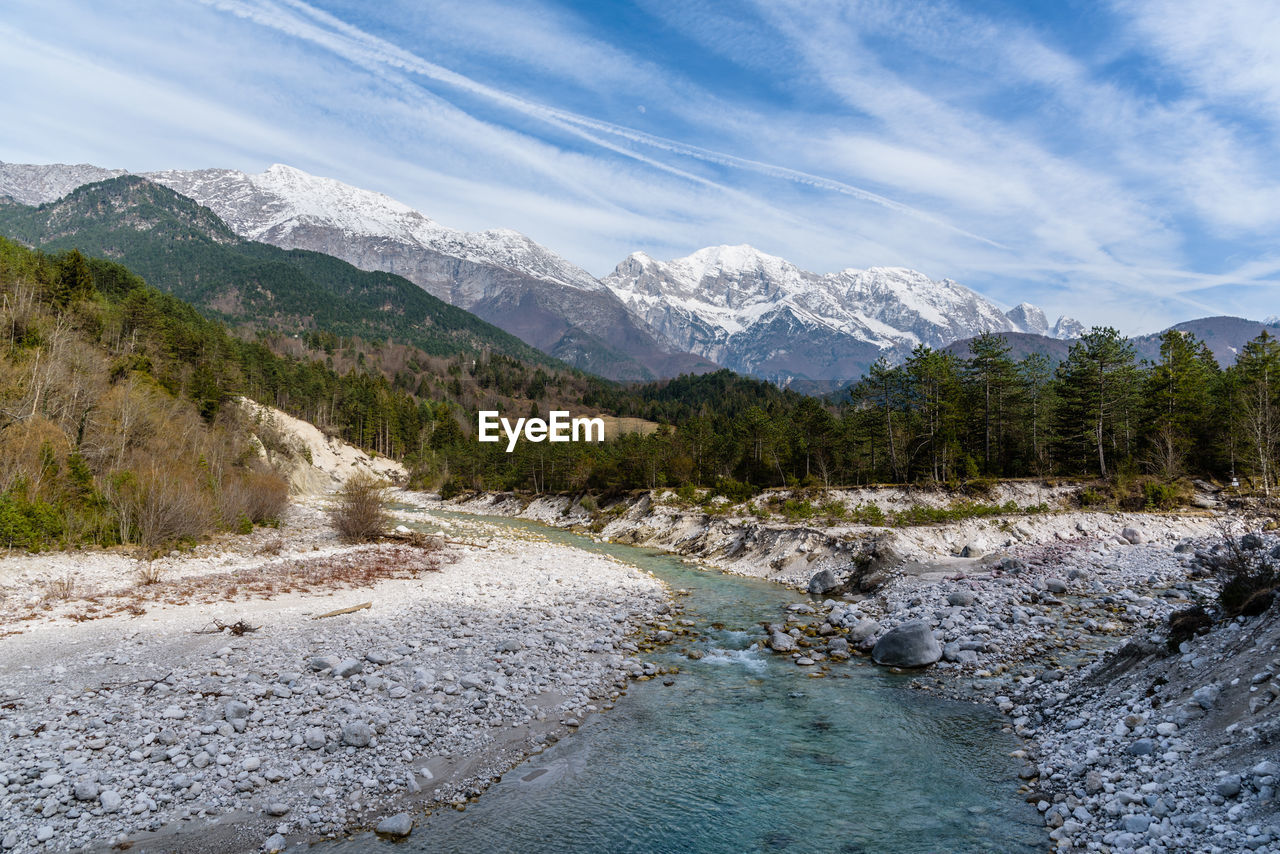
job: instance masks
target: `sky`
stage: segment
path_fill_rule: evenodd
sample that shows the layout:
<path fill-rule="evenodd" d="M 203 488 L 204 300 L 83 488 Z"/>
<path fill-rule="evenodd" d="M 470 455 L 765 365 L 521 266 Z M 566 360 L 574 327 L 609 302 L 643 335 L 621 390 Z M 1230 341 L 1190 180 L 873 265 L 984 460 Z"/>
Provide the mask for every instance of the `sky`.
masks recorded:
<path fill-rule="evenodd" d="M 391 195 L 450 227 L 517 229 L 599 276 L 637 249 L 666 260 L 709 245 L 747 243 L 813 271 L 899 265 L 960 282 L 1007 306 L 1024 302 L 1138 335 L 1193 317 L 1227 313 L 1259 318 L 1280 313 L 1280 17 L 1272 0 L 1115 0 L 1095 3 L 764 0 L 753 2 L 567 0 L 563 2 L 292 0 L 6 0 L 0 8 L 0 160 L 21 163 L 83 162 L 135 171 L 224 167 L 258 172 L 277 162 Z"/>

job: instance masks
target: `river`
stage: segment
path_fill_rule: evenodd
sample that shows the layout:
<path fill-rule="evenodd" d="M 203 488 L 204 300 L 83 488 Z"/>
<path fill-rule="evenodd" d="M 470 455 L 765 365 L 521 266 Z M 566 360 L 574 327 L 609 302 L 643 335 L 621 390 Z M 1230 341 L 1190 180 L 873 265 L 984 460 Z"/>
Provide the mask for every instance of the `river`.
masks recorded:
<path fill-rule="evenodd" d="M 550 540 L 614 556 L 654 573 L 674 589 L 686 589 L 681 618 L 695 620 L 702 660 L 687 659 L 679 642 L 644 659 L 681 668 L 669 687 L 660 678 L 632 685 L 611 711 L 589 716 L 577 732 L 513 769 L 464 810 L 442 809 L 425 819 L 398 851 L 443 854 L 486 852 L 629 852 L 694 854 L 728 852 L 1024 852 L 1045 850 L 1048 843 L 1038 812 L 1017 795 L 1016 738 L 1001 732 L 1002 718 L 987 708 L 937 699 L 906 687 L 909 679 L 858 660 L 832 666 L 832 678 L 812 678 L 788 659 L 750 648 L 761 637 L 760 620 L 781 620 L 783 605 L 808 598 L 772 583 L 693 567 L 676 557 L 646 549 L 602 543 L 562 530 L 506 518 L 464 517 L 515 528 L 534 529 Z M 345 854 L 381 847 L 370 835 L 320 847 Z"/>

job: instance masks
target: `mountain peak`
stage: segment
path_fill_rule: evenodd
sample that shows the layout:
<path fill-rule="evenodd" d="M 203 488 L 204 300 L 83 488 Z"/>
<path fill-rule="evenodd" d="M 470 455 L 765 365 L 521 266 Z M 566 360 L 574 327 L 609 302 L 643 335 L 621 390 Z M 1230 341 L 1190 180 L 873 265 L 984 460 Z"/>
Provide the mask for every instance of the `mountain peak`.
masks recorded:
<path fill-rule="evenodd" d="M 1048 334 L 1054 338 L 1065 339 L 1073 339 L 1080 338 L 1087 330 L 1083 324 L 1070 316 L 1062 315 L 1057 320 Z"/>
<path fill-rule="evenodd" d="M 1046 336 L 1050 331 L 1050 325 L 1046 316 L 1042 310 L 1028 302 L 1022 302 L 1004 314 L 1022 331 Z"/>
<path fill-rule="evenodd" d="M 849 268 L 838 273 L 816 274 L 748 245 L 706 247 L 684 257 L 661 263 L 640 252 L 630 255 L 604 282 L 669 345 L 699 354 L 735 370 L 768 377 L 784 374 L 818 380 L 853 380 L 882 352 L 899 359 L 920 343 L 937 346 L 984 331 L 1015 331 L 1018 327 L 1002 310 L 970 289 L 949 280 L 936 281 L 915 270 L 897 267 Z"/>

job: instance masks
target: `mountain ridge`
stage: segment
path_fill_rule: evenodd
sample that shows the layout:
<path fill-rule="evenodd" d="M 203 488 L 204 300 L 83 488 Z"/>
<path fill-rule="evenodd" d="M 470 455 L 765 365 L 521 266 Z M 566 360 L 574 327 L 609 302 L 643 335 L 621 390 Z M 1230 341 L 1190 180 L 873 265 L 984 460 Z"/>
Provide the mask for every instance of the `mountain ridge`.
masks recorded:
<path fill-rule="evenodd" d="M 361 270 L 339 259 L 303 250 L 285 250 L 239 237 L 212 210 L 160 184 L 131 174 L 80 187 L 57 201 L 34 207 L 11 201 L 0 205 L 0 230 L 33 246 L 52 251 L 76 248 L 84 253 L 124 262 L 152 283 L 224 320 L 299 332 L 319 328 L 342 335 L 405 340 L 432 354 L 498 352 L 535 363 L 554 365 L 554 359 L 465 311 L 441 301 L 399 276 Z"/>
<path fill-rule="evenodd" d="M 949 279 L 935 281 L 916 271 L 899 267 L 847 268 L 834 273 L 815 273 L 747 245 L 704 247 L 688 256 L 662 262 L 640 251 L 629 256 L 603 281 L 669 345 L 694 352 L 735 370 L 780 381 L 840 381 L 854 378 L 883 354 L 899 360 L 921 343 L 936 348 L 983 331 L 1022 332 L 1029 321 L 1046 332 L 1052 330 L 1040 309 L 1026 303 L 1008 313 L 974 291 Z M 1060 318 L 1053 328 L 1069 331 L 1079 324 L 1069 318 Z"/>

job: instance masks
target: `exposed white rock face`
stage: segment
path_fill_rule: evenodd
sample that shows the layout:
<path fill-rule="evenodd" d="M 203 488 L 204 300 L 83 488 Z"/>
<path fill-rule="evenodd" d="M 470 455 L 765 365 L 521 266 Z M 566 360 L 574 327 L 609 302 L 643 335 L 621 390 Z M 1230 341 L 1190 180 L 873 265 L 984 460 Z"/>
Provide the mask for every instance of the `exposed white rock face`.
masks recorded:
<path fill-rule="evenodd" d="M 1083 324 L 1073 318 L 1064 315 L 1057 320 L 1051 330 L 1048 334 L 1052 337 L 1063 339 L 1072 339 L 1081 337 L 1087 330 Z"/>
<path fill-rule="evenodd" d="M 604 281 L 666 344 L 701 355 L 737 370 L 778 378 L 789 372 L 814 379 L 853 379 L 881 353 L 901 358 L 919 343 L 937 347 L 987 331 L 1050 333 L 1049 323 L 1040 309 L 1025 303 L 1007 313 L 981 295 L 949 279 L 933 280 L 916 271 L 892 266 L 822 274 L 805 271 L 785 260 L 746 246 L 717 246 L 666 263 L 639 252 L 628 257 Z M 825 363 L 813 359 L 818 350 L 832 354 Z"/>

